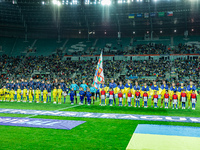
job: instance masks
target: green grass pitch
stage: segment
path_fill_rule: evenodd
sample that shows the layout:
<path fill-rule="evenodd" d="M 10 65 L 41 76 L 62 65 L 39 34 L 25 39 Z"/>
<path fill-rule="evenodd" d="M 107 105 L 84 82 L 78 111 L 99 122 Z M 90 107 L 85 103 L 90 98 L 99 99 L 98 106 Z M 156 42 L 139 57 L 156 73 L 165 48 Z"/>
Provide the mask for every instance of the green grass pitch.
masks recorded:
<path fill-rule="evenodd" d="M 0 126 L 0 138 L 1 144 L 0 149 L 3 150 L 13 149 L 22 150 L 31 150 L 35 149 L 40 150 L 55 150 L 59 149 L 76 150 L 104 149 L 109 150 L 113 150 L 117 149 L 121 150 L 125 150 L 133 133 L 138 124 L 151 124 L 170 125 L 191 126 L 200 127 L 200 124 L 196 123 L 186 123 L 170 122 L 148 121 L 127 120 L 107 119 L 85 118 L 66 117 L 48 116 L 35 116 L 31 118 L 53 119 L 68 120 L 77 120 L 86 121 L 85 123 L 76 127 L 71 130 L 42 129 L 42 128 L 17 127 L 11 126 Z M 153 115 L 176 116 L 200 117 L 200 105 L 197 103 L 196 111 L 186 109 L 184 110 L 180 109 L 176 110 L 168 109 L 169 110 L 158 108 L 159 109 L 149 108 L 146 109 L 142 108 L 133 108 L 113 106 L 114 107 L 106 106 L 99 106 L 98 100 L 95 105 L 87 106 L 85 105 L 72 108 L 70 104 L 69 99 L 67 99 L 67 104 L 61 104 L 61 105 L 49 103 L 45 104 L 41 103 L 38 104 L 34 103 L 28 104 L 30 103 L 4 102 L 0 102 L 0 108 L 21 109 L 48 110 L 55 110 L 64 109 L 61 111 L 69 111 L 90 112 L 113 113 L 134 114 Z M 0 116 L 13 117 L 26 117 L 31 115 L 15 114 L 6 114 L 0 113 Z M 151 103 L 149 100 L 149 107 Z"/>

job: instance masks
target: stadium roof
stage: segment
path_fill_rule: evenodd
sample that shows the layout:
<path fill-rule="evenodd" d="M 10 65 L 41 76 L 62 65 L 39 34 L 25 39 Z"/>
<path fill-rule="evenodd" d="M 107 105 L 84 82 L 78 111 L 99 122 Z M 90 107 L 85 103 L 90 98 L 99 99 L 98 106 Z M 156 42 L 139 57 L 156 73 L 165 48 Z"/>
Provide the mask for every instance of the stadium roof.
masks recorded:
<path fill-rule="evenodd" d="M 0 0 L 0 35 L 16 36 L 23 37 L 27 33 L 29 37 L 55 37 L 59 34 L 62 37 L 87 37 L 88 30 L 92 37 L 103 37 L 108 36 L 117 37 L 117 33 L 120 31 L 123 36 L 131 36 L 134 34 L 138 36 L 144 36 L 144 34 L 153 31 L 158 35 L 162 34 L 168 36 L 176 34 L 183 34 L 185 30 L 189 30 L 189 34 L 199 34 L 200 32 L 198 29 L 200 26 L 200 3 L 196 0 L 191 1 L 189 0 L 115 0 L 110 1 L 108 0 L 60 0 Z"/>

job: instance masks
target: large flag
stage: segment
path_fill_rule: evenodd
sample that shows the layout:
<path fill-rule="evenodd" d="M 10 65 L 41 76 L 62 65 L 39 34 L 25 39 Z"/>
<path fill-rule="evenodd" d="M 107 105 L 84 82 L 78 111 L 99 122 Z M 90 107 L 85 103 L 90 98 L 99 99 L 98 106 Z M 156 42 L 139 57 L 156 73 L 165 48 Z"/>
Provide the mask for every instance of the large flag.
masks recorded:
<path fill-rule="evenodd" d="M 103 62 L 102 51 L 97 65 L 97 67 L 95 73 L 94 79 L 93 83 L 95 88 L 98 89 L 100 88 L 100 85 L 104 80 L 103 66 Z"/>

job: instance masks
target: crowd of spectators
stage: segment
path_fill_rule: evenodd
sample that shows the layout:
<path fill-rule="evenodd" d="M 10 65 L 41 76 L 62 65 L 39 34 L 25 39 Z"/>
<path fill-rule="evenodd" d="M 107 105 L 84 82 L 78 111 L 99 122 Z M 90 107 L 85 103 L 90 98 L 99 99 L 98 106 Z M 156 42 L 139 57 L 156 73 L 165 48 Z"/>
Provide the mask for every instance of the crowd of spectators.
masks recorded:
<path fill-rule="evenodd" d="M 97 64 L 96 60 L 73 61 L 69 60 L 62 60 L 62 57 L 57 55 L 43 56 L 30 56 L 26 57 L 24 56 L 12 57 L 5 55 L 1 55 L 0 60 L 1 82 L 5 81 L 8 79 L 12 80 L 12 79 L 16 80 L 18 78 L 29 78 L 33 75 L 34 78 L 40 78 L 48 80 L 52 80 L 55 78 L 65 79 L 68 83 L 74 80 L 80 84 L 84 78 L 90 83 L 92 83 L 96 68 Z M 169 84 L 174 81 L 178 83 L 181 81 L 187 82 L 192 80 L 199 84 L 200 66 L 199 59 L 187 60 L 189 59 L 183 60 L 179 59 L 172 61 L 160 59 L 161 60 L 157 60 L 149 59 L 151 60 L 135 61 L 118 61 L 104 60 L 103 65 L 106 82 L 109 82 L 113 78 L 119 78 L 115 81 L 117 82 L 121 80 L 125 83 L 127 79 L 132 77 L 136 77 L 140 84 L 141 84 L 145 81 L 149 82 L 149 86 L 152 82 L 152 79 L 160 82 L 164 79 L 168 79 Z M 37 75 L 37 72 L 46 74 L 47 72 L 50 73 L 46 76 L 41 76 Z M 153 79 L 147 77 L 153 77 Z M 176 76 L 171 76 L 173 74 Z"/>
<path fill-rule="evenodd" d="M 189 54 L 200 53 L 200 48 L 197 48 L 199 47 L 192 45 L 194 46 L 183 44 L 181 43 L 176 46 L 167 46 L 163 44 L 147 43 L 149 44 L 141 44 L 134 46 L 128 46 L 127 49 L 122 50 L 113 51 L 111 47 L 110 48 L 109 46 L 109 50 L 105 51 L 105 49 L 103 49 L 104 53 L 108 54 L 125 55 L 135 55 L 152 54 L 161 54 L 165 55 L 174 54 Z M 108 50 L 108 47 L 106 47 L 107 48 Z"/>

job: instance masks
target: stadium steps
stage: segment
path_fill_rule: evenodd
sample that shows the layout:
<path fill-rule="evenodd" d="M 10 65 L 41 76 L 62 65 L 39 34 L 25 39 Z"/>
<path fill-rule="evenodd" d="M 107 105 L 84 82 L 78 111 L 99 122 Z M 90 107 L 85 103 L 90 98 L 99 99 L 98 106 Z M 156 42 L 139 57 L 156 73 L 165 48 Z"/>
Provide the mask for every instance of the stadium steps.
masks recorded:
<path fill-rule="evenodd" d="M 35 55 L 38 56 L 42 56 L 40 55 L 47 56 L 53 54 L 53 51 L 54 53 L 56 49 L 62 47 L 63 43 L 63 42 L 58 43 L 57 41 L 56 43 L 56 39 L 38 39 L 36 44 L 35 45 L 36 51 Z"/>
<path fill-rule="evenodd" d="M 28 47 L 30 47 L 33 41 L 31 38 L 29 41 L 24 41 L 24 39 L 19 39 L 21 38 L 17 39 L 16 44 L 12 53 L 12 56 L 19 56 L 19 53 L 21 55 L 22 54 L 26 54 L 28 49 Z"/>

